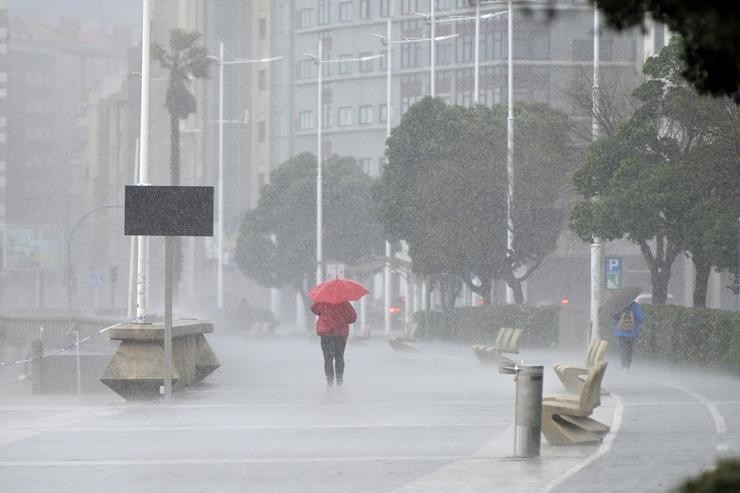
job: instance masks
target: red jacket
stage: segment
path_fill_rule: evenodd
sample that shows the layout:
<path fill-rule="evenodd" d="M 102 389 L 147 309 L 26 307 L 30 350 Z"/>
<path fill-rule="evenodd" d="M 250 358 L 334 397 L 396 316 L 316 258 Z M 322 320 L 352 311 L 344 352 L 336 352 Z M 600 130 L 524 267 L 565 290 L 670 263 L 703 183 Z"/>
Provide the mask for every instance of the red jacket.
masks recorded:
<path fill-rule="evenodd" d="M 349 302 L 337 303 L 338 304 L 331 303 L 317 302 L 312 305 L 311 311 L 319 317 L 316 324 L 316 332 L 318 336 L 329 335 L 348 337 L 349 331 L 349 324 L 356 322 L 356 312 Z"/>

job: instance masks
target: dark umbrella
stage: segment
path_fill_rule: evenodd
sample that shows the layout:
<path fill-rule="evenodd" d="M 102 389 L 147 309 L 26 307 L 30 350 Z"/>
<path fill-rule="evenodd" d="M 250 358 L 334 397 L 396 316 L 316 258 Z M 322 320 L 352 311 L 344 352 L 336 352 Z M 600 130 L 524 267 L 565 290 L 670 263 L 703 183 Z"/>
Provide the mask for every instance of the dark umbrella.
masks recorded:
<path fill-rule="evenodd" d="M 599 313 L 602 317 L 607 316 L 613 318 L 632 303 L 642 291 L 641 288 L 634 286 L 628 286 L 630 287 L 625 287 L 618 291 L 612 293 L 609 299 L 602 304 L 599 308 Z"/>

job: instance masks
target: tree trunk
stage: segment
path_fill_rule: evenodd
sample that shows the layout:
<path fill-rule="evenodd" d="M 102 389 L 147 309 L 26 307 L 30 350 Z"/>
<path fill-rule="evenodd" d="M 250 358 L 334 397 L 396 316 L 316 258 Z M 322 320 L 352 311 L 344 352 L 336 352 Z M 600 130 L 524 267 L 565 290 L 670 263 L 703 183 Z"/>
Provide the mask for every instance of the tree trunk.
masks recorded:
<path fill-rule="evenodd" d="M 693 294 L 693 307 L 706 307 L 706 299 L 709 276 L 711 272 L 711 264 L 707 259 L 700 255 L 692 254 L 692 260 L 695 266 L 695 282 Z"/>
<path fill-rule="evenodd" d="M 668 285 L 671 274 L 671 267 L 679 252 L 669 239 L 663 236 L 656 238 L 656 251 L 654 255 L 646 241 L 637 242 L 645 259 L 651 273 L 652 297 L 652 304 L 657 305 L 665 305 L 667 300 L 668 290 Z"/>
<path fill-rule="evenodd" d="M 180 149 L 179 118 L 171 114 L 170 119 L 171 130 L 170 135 L 170 163 L 171 185 L 177 187 L 180 183 Z"/>

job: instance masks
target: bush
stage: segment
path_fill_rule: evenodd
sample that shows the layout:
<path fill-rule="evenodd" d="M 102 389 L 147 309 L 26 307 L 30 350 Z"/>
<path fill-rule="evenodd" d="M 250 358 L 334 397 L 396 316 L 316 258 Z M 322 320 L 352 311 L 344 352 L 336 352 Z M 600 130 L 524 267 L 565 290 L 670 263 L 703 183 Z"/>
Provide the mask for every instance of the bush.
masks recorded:
<path fill-rule="evenodd" d="M 413 319 L 420 324 L 422 331 L 427 337 L 431 337 L 474 344 L 478 343 L 493 344 L 501 327 L 523 328 L 522 345 L 545 347 L 551 347 L 557 344 L 560 306 L 539 307 L 531 305 L 487 305 L 485 306 L 456 308 L 448 312 L 416 312 Z"/>
<path fill-rule="evenodd" d="M 727 369 L 740 373 L 740 313 L 714 309 L 686 307 L 675 305 L 643 305 L 646 319 L 636 344 L 636 351 L 648 359 L 653 359 L 702 367 Z"/>
<path fill-rule="evenodd" d="M 717 467 L 685 482 L 677 491 L 680 493 L 728 493 L 740 491 L 740 459 L 736 458 L 732 459 L 719 460 Z"/>

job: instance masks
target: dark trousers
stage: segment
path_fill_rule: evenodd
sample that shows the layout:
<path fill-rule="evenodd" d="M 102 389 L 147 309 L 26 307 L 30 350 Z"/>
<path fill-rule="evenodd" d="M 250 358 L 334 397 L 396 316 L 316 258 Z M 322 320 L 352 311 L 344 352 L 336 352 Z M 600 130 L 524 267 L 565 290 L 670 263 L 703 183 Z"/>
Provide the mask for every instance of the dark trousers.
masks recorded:
<path fill-rule="evenodd" d="M 633 349 L 635 338 L 633 337 L 615 337 L 618 341 L 622 367 L 624 369 L 630 369 L 632 358 Z"/>
<path fill-rule="evenodd" d="M 337 378 L 342 379 L 345 365 L 344 360 L 344 353 L 347 341 L 347 337 L 328 335 L 330 336 L 321 336 L 321 347 L 324 358 L 324 368 L 326 377 L 329 381 L 334 379 L 335 373 Z"/>

